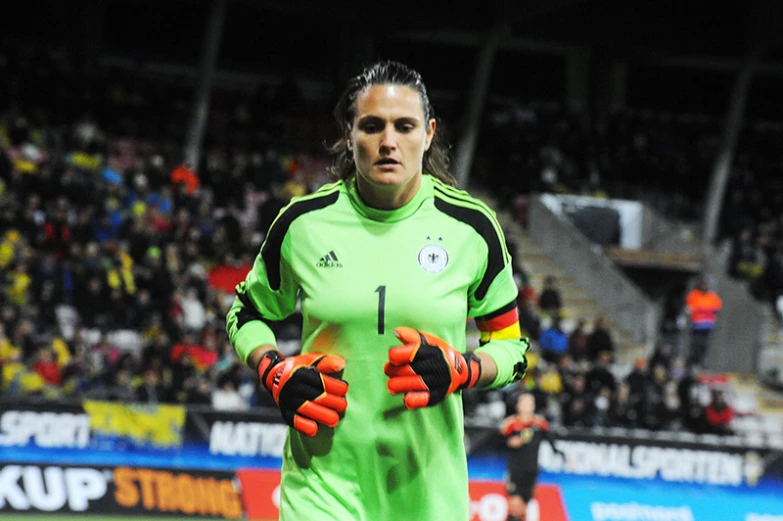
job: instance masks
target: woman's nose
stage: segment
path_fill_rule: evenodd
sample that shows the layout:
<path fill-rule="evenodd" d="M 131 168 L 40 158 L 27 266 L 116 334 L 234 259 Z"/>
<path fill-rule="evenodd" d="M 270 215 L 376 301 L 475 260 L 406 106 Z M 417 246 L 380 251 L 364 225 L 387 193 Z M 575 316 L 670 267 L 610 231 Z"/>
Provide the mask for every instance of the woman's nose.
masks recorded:
<path fill-rule="evenodd" d="M 386 148 L 392 149 L 396 148 L 396 133 L 394 129 L 388 127 L 382 132 L 381 137 L 380 146 Z"/>

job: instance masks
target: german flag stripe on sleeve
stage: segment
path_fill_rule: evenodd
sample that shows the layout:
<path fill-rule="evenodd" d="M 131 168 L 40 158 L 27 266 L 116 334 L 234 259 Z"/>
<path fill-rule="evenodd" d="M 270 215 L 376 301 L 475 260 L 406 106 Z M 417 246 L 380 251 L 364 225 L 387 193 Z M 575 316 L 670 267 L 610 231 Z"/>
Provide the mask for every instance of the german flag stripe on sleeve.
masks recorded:
<path fill-rule="evenodd" d="M 522 335 L 518 317 L 517 302 L 513 301 L 492 313 L 479 317 L 475 319 L 476 325 L 480 332 L 480 344 L 483 345 L 492 340 L 499 340 L 516 339 L 521 338 Z"/>
<path fill-rule="evenodd" d="M 516 303 L 517 302 L 513 301 L 492 313 L 479 317 L 475 318 L 476 325 L 480 332 L 500 331 L 518 322 L 518 313 Z"/>
<path fill-rule="evenodd" d="M 481 331 L 479 342 L 481 346 L 493 340 L 505 340 L 518 339 L 522 337 L 521 327 L 518 321 L 512 325 L 500 330 L 492 331 Z"/>

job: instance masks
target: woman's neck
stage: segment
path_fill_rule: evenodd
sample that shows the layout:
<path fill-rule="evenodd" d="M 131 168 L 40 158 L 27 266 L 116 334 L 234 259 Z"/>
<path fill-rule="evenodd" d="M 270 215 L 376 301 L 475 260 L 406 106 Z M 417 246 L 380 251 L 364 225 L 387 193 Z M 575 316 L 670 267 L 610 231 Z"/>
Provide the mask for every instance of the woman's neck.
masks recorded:
<path fill-rule="evenodd" d="M 361 176 L 357 174 L 357 188 L 358 192 L 365 204 L 373 208 L 384 210 L 393 210 L 401 208 L 413 199 L 417 193 L 421 185 L 421 175 L 414 176 L 409 182 L 403 185 L 375 185 L 370 183 Z"/>

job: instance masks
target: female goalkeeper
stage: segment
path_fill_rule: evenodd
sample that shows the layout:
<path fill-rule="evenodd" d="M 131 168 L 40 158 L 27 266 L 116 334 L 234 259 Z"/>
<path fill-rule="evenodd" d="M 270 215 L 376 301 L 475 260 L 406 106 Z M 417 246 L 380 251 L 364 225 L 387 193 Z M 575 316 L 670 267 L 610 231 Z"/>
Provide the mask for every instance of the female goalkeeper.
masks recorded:
<path fill-rule="evenodd" d="M 423 80 L 417 72 L 397 62 L 378 62 L 350 80 L 333 113 L 342 137 L 332 146 L 334 182 L 290 202 L 272 224 L 251 271 L 237 289 L 237 296 L 227 318 L 227 332 L 237 353 L 258 372 L 260 382 L 273 396 L 290 428 L 283 455 L 280 519 L 286 521 L 467 520 L 469 515 L 468 476 L 463 437 L 462 389 L 502 387 L 524 376 L 528 343 L 521 336 L 516 307 L 517 289 L 501 229 L 489 207 L 455 187 L 448 170 L 447 146 L 438 139 L 437 122 Z M 270 322 L 284 319 L 295 311 L 298 299 L 304 316 L 301 355 L 284 358 L 277 350 Z M 466 318 L 475 317 L 483 346 L 466 353 Z"/>

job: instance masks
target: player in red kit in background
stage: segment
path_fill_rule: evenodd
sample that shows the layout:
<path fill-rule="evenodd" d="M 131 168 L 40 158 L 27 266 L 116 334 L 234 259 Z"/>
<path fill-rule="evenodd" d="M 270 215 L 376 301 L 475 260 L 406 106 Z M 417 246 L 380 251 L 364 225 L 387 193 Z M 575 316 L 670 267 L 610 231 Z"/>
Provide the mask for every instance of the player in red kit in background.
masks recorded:
<path fill-rule="evenodd" d="M 508 521 L 526 521 L 527 505 L 533 496 L 534 489 L 539 470 L 538 463 L 539 446 L 545 438 L 556 453 L 564 456 L 563 452 L 556 448 L 549 434 L 549 422 L 541 416 L 535 414 L 535 397 L 529 393 L 525 393 L 519 396 L 516 405 L 517 414 L 506 418 L 502 424 L 500 430 L 501 434 L 506 438 L 506 444 L 509 449 L 507 464 L 507 488 L 509 496 L 509 512 Z"/>

